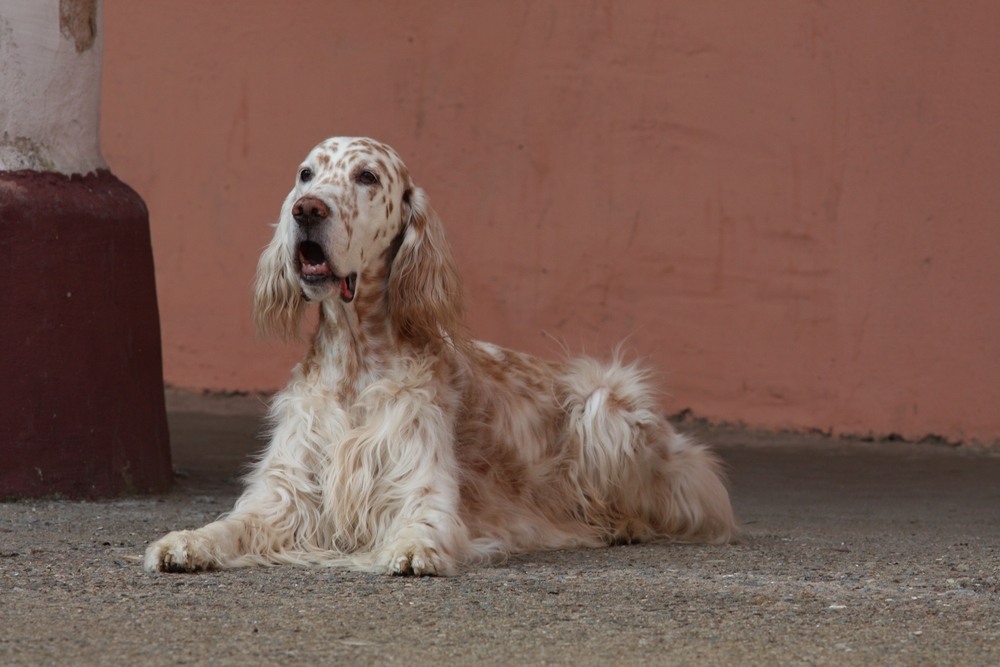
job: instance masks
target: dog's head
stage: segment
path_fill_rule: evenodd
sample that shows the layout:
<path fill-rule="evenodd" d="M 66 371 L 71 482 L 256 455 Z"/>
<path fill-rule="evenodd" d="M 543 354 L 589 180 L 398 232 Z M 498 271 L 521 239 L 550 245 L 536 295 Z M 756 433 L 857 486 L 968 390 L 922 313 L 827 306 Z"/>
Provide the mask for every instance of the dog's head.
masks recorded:
<path fill-rule="evenodd" d="M 333 299 L 350 308 L 359 294 L 387 294 L 388 310 L 397 334 L 416 339 L 439 339 L 442 333 L 453 334 L 461 313 L 460 284 L 441 225 L 422 190 L 413 185 L 407 168 L 393 148 L 368 138 L 330 138 L 314 148 L 297 170 L 295 183 L 282 207 L 274 238 L 261 256 L 255 281 L 255 319 L 260 333 L 294 338 L 304 303 Z"/>

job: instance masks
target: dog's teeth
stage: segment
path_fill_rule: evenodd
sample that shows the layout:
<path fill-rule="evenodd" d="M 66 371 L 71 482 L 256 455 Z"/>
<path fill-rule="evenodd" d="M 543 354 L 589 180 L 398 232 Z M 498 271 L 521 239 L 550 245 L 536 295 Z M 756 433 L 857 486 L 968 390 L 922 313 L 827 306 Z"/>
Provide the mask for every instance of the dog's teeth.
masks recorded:
<path fill-rule="evenodd" d="M 328 265 L 326 263 L 318 264 L 314 264 L 302 263 L 302 272 L 307 275 L 322 275 L 330 272 Z"/>

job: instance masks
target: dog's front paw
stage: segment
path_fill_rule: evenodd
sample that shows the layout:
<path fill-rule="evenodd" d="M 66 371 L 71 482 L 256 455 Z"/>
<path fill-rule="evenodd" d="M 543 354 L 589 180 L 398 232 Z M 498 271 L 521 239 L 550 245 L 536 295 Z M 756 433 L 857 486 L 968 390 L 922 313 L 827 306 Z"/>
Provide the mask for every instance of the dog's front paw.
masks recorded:
<path fill-rule="evenodd" d="M 190 572 L 216 569 L 221 565 L 212 550 L 208 539 L 194 531 L 177 531 L 168 534 L 148 547 L 144 560 L 144 569 L 149 572 Z"/>
<path fill-rule="evenodd" d="M 396 541 L 384 554 L 382 561 L 386 572 L 395 575 L 433 576 L 448 574 L 449 569 L 440 553 L 433 545 L 417 541 L 401 540 Z"/>

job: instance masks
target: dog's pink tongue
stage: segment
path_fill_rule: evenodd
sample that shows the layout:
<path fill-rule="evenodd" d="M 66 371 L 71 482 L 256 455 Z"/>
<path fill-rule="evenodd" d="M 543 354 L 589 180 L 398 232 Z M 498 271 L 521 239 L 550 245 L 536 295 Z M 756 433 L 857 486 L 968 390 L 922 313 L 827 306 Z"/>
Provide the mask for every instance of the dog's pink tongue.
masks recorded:
<path fill-rule="evenodd" d="M 340 278 L 340 296 L 345 302 L 349 302 L 354 298 L 354 293 L 348 277 Z"/>

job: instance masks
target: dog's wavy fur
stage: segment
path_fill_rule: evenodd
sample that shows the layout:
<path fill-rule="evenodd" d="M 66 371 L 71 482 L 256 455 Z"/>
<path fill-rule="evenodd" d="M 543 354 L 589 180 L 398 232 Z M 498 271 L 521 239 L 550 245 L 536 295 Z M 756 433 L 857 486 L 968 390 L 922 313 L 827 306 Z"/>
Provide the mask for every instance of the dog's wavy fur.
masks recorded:
<path fill-rule="evenodd" d="M 470 339 L 464 329 L 460 281 L 440 220 L 393 149 L 369 139 L 334 138 L 320 144 L 308 156 L 283 206 L 273 239 L 261 256 L 255 281 L 254 313 L 260 333 L 294 339 L 308 302 L 318 303 L 319 322 L 306 357 L 270 408 L 270 443 L 247 480 L 245 491 L 230 513 L 198 530 L 173 532 L 148 547 L 144 566 L 151 571 L 186 571 L 272 563 L 343 565 L 377 572 L 425 575 L 454 573 L 463 565 L 499 558 L 508 553 L 664 539 L 721 544 L 734 536 L 735 522 L 718 460 L 703 446 L 676 432 L 662 416 L 648 372 L 616 355 L 606 364 L 587 357 L 554 363 Z M 322 248 L 322 258 L 304 256 L 303 242 Z M 307 207 L 315 207 L 322 220 L 301 218 Z"/>

